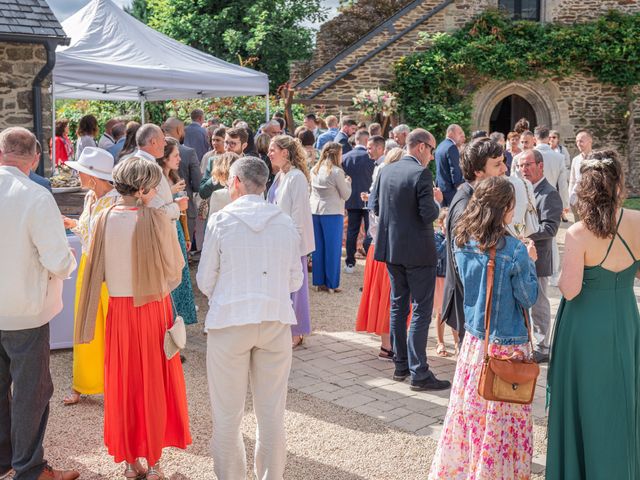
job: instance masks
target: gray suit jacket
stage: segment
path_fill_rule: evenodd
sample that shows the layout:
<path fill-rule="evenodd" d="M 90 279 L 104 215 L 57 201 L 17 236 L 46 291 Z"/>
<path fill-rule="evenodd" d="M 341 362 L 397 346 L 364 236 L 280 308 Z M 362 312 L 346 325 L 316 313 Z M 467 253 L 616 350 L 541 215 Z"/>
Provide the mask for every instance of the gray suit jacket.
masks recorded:
<path fill-rule="evenodd" d="M 199 188 L 202 177 L 200 169 L 200 163 L 197 157 L 196 151 L 192 148 L 183 145 L 179 145 L 180 162 L 179 167 L 179 176 L 186 181 L 186 189 L 189 199 L 189 204 L 187 212 L 187 216 L 190 218 L 196 218 L 197 212 L 194 202 L 193 194 L 199 191 Z"/>
<path fill-rule="evenodd" d="M 560 224 L 563 206 L 562 201 L 558 192 L 544 177 L 541 182 L 534 188 L 534 194 L 536 202 L 536 207 L 539 219 L 540 227 L 538 232 L 530 235 L 529 238 L 533 240 L 537 251 L 536 272 L 539 277 L 548 277 L 553 274 L 552 255 L 552 247 L 553 239 L 556 235 Z"/>

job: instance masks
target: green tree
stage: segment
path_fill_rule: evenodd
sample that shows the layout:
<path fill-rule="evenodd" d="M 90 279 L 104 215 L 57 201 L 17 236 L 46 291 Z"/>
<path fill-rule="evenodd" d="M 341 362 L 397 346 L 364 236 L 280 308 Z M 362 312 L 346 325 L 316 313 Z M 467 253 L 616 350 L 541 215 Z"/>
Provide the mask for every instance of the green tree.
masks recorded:
<path fill-rule="evenodd" d="M 312 53 L 313 39 L 313 30 L 303 23 L 322 21 L 326 15 L 319 0 L 134 0 L 131 13 L 155 29 L 171 37 L 229 62 L 251 67 L 268 74 L 272 91 L 288 80 L 291 61 L 308 59 Z"/>
<path fill-rule="evenodd" d="M 146 0 L 133 0 L 130 6 L 124 8 L 126 12 L 130 14 L 138 19 L 144 23 L 148 23 L 148 17 L 147 4 Z"/>

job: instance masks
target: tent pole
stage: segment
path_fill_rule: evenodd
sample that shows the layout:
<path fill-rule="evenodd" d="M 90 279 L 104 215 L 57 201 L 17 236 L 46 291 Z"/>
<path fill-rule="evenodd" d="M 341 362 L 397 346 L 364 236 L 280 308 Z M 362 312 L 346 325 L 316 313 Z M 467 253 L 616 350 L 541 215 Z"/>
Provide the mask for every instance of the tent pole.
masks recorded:
<path fill-rule="evenodd" d="M 267 92 L 266 97 L 266 121 L 267 123 L 270 119 L 270 108 L 269 99 L 269 95 Z"/>
<path fill-rule="evenodd" d="M 52 77 L 51 86 L 51 91 L 52 113 L 52 122 L 51 143 L 51 147 L 50 151 L 51 155 L 50 161 L 51 160 L 52 175 L 56 174 L 55 173 L 56 159 L 56 138 L 55 134 L 56 130 L 56 110 L 55 89 L 55 85 Z"/>
<path fill-rule="evenodd" d="M 141 119 L 141 124 L 144 124 L 145 122 L 145 101 L 143 97 L 141 95 L 140 100 Z"/>

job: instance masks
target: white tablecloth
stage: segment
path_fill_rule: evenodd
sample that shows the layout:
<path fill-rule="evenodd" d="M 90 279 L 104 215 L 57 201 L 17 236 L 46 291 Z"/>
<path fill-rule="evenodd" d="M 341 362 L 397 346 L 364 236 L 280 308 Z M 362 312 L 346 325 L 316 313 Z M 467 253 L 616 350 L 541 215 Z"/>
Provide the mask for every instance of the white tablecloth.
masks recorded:
<path fill-rule="evenodd" d="M 73 344 L 74 316 L 74 310 L 76 287 L 77 273 L 77 269 L 72 273 L 70 278 L 64 281 L 63 286 L 63 308 L 61 312 L 50 321 L 50 345 L 51 349 L 57 349 L 72 348 Z M 79 265 L 81 254 L 81 241 L 76 235 L 72 234 L 67 236 L 70 245 L 74 250 L 77 261 Z"/>

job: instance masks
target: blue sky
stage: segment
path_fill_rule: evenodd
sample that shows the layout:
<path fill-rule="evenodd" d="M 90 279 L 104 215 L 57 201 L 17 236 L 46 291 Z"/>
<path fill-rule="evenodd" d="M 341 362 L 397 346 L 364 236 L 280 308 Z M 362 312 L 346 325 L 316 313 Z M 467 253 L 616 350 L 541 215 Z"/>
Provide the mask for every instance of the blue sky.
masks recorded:
<path fill-rule="evenodd" d="M 59 20 L 62 21 L 88 3 L 90 0 L 47 0 L 47 2 Z M 323 0 L 323 3 L 326 8 L 330 9 L 330 14 L 331 16 L 335 15 L 336 9 L 339 4 L 339 0 Z M 132 0 L 114 0 L 115 3 L 122 6 L 129 5 Z"/>

